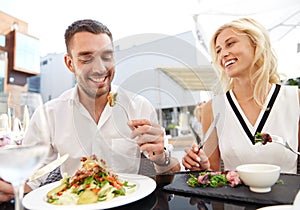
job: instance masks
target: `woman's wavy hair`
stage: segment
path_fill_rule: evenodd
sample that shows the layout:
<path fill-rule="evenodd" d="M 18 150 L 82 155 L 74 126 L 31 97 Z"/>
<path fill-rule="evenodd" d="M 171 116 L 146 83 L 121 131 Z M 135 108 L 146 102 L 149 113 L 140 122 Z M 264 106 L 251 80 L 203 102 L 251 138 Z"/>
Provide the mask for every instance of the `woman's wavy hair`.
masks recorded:
<path fill-rule="evenodd" d="M 269 34 L 267 30 L 259 23 L 253 19 L 249 18 L 242 18 L 233 21 L 229 23 L 223 25 L 216 31 L 212 37 L 210 44 L 210 51 L 212 59 L 213 65 L 219 77 L 223 91 L 227 92 L 229 90 L 233 88 L 233 83 L 232 78 L 228 77 L 222 66 L 218 62 L 218 56 L 216 52 L 216 40 L 219 35 L 223 30 L 227 28 L 231 28 L 235 33 L 247 35 L 250 39 L 255 47 L 255 54 L 254 59 L 252 65 L 257 67 L 257 72 L 250 72 L 250 75 L 252 75 L 251 84 L 254 88 L 254 100 L 260 107 L 264 107 L 264 102 L 267 96 L 268 92 L 268 87 L 267 89 L 269 83 L 275 83 L 280 84 L 280 78 L 279 74 L 277 70 L 277 59 L 274 51 L 271 45 Z"/>

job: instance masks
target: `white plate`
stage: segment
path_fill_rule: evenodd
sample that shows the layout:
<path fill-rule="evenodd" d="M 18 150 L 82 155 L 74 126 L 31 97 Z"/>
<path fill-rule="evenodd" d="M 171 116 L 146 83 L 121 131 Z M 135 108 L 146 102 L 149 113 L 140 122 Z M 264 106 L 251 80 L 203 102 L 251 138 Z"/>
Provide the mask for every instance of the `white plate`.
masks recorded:
<path fill-rule="evenodd" d="M 291 210 L 293 209 L 293 205 L 276 205 L 274 206 L 270 206 L 257 209 L 258 210 Z"/>
<path fill-rule="evenodd" d="M 67 205 L 59 206 L 47 203 L 46 200 L 46 194 L 52 189 L 60 184 L 60 181 L 49 184 L 41 187 L 27 194 L 23 199 L 23 204 L 25 208 L 32 210 L 39 210 L 43 209 L 52 210 L 94 210 L 105 209 L 119 206 L 127 204 L 141 199 L 152 193 L 156 187 L 156 182 L 152 179 L 148 177 L 142 175 L 132 174 L 119 174 L 119 178 L 124 180 L 128 180 L 130 184 L 137 184 L 136 189 L 134 192 L 127 195 L 114 198 L 112 200 L 100 202 L 92 204 L 76 205 Z"/>

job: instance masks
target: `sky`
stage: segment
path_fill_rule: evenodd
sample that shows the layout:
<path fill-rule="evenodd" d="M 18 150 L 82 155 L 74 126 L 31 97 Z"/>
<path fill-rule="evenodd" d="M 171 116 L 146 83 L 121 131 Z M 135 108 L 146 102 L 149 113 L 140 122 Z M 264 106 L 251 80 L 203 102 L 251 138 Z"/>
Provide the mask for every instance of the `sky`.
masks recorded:
<path fill-rule="evenodd" d="M 41 55 L 43 56 L 49 53 L 60 53 L 65 51 L 64 40 L 64 31 L 72 22 L 79 19 L 88 18 L 95 19 L 107 25 L 113 34 L 115 41 L 124 38 L 128 36 L 145 33 L 156 33 L 168 35 L 174 35 L 192 30 L 194 26 L 192 15 L 195 8 L 198 4 L 198 0 L 130 0 L 0 0 L 0 10 L 8 14 L 24 21 L 28 23 L 28 33 L 40 39 L 41 49 Z"/>
<path fill-rule="evenodd" d="M 115 41 L 117 41 L 130 36 L 147 33 L 152 33 L 164 35 L 175 35 L 189 31 L 193 31 L 195 28 L 194 14 L 201 14 L 197 20 L 203 28 L 206 39 L 206 43 L 210 38 L 213 31 L 231 18 L 236 18 L 240 15 L 255 16 L 266 26 L 270 26 L 277 21 L 284 18 L 281 8 L 290 6 L 298 10 L 297 16 L 299 25 L 298 30 L 294 30 L 279 42 L 274 43 L 275 50 L 277 51 L 279 62 L 279 70 L 290 77 L 300 76 L 300 53 L 296 53 L 297 43 L 300 43 L 300 4 L 299 0 L 251 0 L 253 1 L 231 0 L 224 1 L 220 0 L 0 0 L 0 10 L 8 14 L 24 21 L 28 23 L 28 33 L 40 39 L 40 47 L 41 57 L 51 53 L 60 53 L 65 52 L 64 37 L 65 28 L 76 20 L 86 18 L 96 19 L 108 26 L 112 33 Z M 140 44 L 141 40 L 129 40 L 133 43 L 128 43 L 128 45 Z M 151 40 L 142 40 L 146 42 Z M 218 18 L 218 22 L 214 20 Z"/>

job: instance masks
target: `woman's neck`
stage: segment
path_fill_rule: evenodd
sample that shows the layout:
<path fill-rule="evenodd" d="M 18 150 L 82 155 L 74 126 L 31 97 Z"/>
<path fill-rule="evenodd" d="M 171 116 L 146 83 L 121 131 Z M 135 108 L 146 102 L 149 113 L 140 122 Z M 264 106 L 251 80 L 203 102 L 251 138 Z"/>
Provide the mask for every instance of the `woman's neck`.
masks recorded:
<path fill-rule="evenodd" d="M 236 98 L 239 102 L 244 102 L 252 100 L 254 97 L 254 88 L 250 81 L 245 82 L 245 81 L 242 82 L 236 81 L 235 80 L 232 90 Z"/>

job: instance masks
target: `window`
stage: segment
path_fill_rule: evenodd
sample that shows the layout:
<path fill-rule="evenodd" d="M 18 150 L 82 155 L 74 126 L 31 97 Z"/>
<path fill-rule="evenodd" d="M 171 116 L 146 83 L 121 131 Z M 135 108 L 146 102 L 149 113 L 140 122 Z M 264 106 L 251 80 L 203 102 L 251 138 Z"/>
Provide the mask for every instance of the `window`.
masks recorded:
<path fill-rule="evenodd" d="M 33 37 L 15 31 L 15 43 L 14 66 L 14 70 L 20 71 L 32 74 L 39 74 L 40 72 L 40 51 L 39 47 L 40 45 L 39 40 Z"/>

